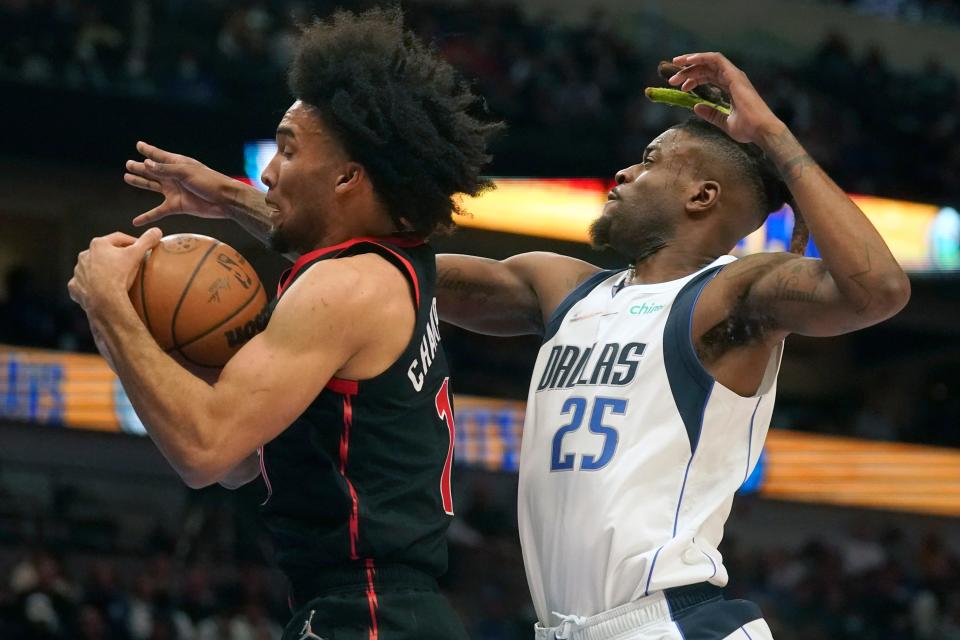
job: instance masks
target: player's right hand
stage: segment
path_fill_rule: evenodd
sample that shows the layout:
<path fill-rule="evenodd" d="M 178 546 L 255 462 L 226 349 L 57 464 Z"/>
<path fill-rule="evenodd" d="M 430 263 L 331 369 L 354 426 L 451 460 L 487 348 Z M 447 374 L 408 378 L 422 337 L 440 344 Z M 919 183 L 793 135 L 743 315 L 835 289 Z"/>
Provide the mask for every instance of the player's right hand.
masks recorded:
<path fill-rule="evenodd" d="M 231 190 L 237 187 L 235 180 L 208 167 L 193 158 L 169 152 L 141 141 L 137 143 L 137 150 L 145 157 L 144 161 L 127 160 L 124 180 L 127 184 L 142 189 L 157 192 L 164 196 L 163 202 L 158 206 L 134 218 L 133 225 L 140 226 L 151 224 L 170 215 L 184 214 L 205 218 L 228 218 L 228 207 Z"/>

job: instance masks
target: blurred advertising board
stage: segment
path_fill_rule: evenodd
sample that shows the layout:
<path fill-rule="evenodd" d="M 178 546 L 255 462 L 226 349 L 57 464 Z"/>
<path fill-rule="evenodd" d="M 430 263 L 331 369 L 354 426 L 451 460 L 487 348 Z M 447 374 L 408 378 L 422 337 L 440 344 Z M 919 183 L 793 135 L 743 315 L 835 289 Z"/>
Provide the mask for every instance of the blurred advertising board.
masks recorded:
<path fill-rule="evenodd" d="M 960 517 L 960 451 L 944 448 L 836 437 L 772 429 L 759 463 L 740 491 L 770 498 L 824 504 L 865 507 Z M 118 380 L 100 356 L 0 346 L 0 417 L 39 425 L 131 433 L 146 435 Z M 459 395 L 455 397 L 456 460 L 459 465 L 499 472 L 517 472 L 525 407 L 524 402 Z"/>
<path fill-rule="evenodd" d="M 104 431 L 122 431 L 123 403 L 126 399 L 119 381 L 99 355 L 92 355 L 2 346 L 0 350 L 0 416 L 44 425 L 63 426 Z"/>
<path fill-rule="evenodd" d="M 591 179 L 529 179 L 509 178 L 496 180 L 497 188 L 476 198 L 467 198 L 464 209 L 471 215 L 457 218 L 460 226 L 587 243 L 589 224 L 599 214 L 611 185 L 608 181 Z M 941 271 L 960 270 L 960 213 L 954 208 L 854 194 L 850 196 L 878 229 L 899 261 L 910 271 Z M 769 251 L 784 251 L 788 249 L 794 221 L 793 211 L 787 205 L 771 214 L 764 225 L 739 243 L 734 253 L 740 255 Z M 808 256 L 819 257 L 815 241 L 811 239 L 806 252 Z"/>
<path fill-rule="evenodd" d="M 609 179 L 587 178 L 496 178 L 496 188 L 476 198 L 465 198 L 462 208 L 469 214 L 455 219 L 460 226 L 543 238 L 587 243 L 589 225 L 600 212 L 614 183 Z M 905 268 L 914 272 L 960 270 L 960 213 L 953 207 L 852 194 L 852 198 L 879 230 Z M 764 226 L 740 242 L 734 253 L 739 255 L 767 251 L 785 251 L 788 247 L 793 225 L 793 213 L 788 206 L 771 214 Z M 246 181 L 266 190 L 259 177 L 277 147 L 272 139 L 246 143 L 244 154 Z M 806 255 L 819 256 L 815 243 L 811 242 Z"/>

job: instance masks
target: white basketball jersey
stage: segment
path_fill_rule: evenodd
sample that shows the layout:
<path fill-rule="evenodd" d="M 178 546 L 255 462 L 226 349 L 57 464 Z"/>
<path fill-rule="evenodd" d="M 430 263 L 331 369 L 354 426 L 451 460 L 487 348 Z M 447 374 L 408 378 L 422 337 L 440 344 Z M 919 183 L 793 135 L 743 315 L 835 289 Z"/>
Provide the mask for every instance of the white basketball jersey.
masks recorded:
<path fill-rule="evenodd" d="M 622 286 L 627 272 L 600 272 L 569 294 L 548 324 L 535 367 L 529 393 L 521 453 L 519 497 L 519 523 L 528 583 L 541 625 L 557 623 L 551 612 L 589 617 L 665 588 L 707 582 L 723 587 L 728 579 L 718 548 L 734 494 L 756 465 L 771 419 L 782 345 L 774 351 L 757 395 L 743 398 L 715 381 L 700 364 L 691 340 L 692 312 L 701 290 L 734 256 L 723 256 L 701 271 L 678 280 L 658 284 Z"/>

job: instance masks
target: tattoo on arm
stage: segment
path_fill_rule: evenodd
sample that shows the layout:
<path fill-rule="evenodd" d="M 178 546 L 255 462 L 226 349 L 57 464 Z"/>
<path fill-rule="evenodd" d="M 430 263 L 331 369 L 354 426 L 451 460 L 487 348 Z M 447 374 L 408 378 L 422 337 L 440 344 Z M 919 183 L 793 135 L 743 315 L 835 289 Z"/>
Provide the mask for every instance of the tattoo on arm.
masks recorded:
<path fill-rule="evenodd" d="M 788 186 L 791 185 L 801 178 L 806 168 L 816 164 L 810 155 L 805 152 L 784 163 L 778 168 Z"/>
<path fill-rule="evenodd" d="M 751 280 L 763 275 L 769 271 L 771 267 L 769 263 L 765 261 L 757 263 L 742 269 L 740 264 L 735 263 L 731 266 L 723 269 L 718 277 L 724 280 L 734 281 L 739 280 Z"/>
<path fill-rule="evenodd" d="M 872 302 L 873 295 L 869 287 L 865 285 L 863 281 L 869 277 L 873 270 L 871 259 L 870 244 L 865 244 L 864 250 L 866 265 L 865 269 L 848 277 L 863 293 L 863 300 L 862 304 L 858 304 L 855 313 L 859 315 L 865 312 Z"/>
<path fill-rule="evenodd" d="M 471 281 L 464 277 L 461 269 L 457 268 L 441 270 L 438 274 L 437 286 L 457 298 L 464 300 L 473 300 L 480 304 L 486 304 L 496 291 L 495 286 L 488 284 Z"/>
<path fill-rule="evenodd" d="M 823 276 L 828 272 L 824 264 L 820 262 L 812 262 L 808 264 L 799 264 L 777 274 L 773 298 L 777 301 L 809 303 L 817 303 L 822 302 L 821 296 L 817 295 L 817 290 L 823 281 Z"/>
<path fill-rule="evenodd" d="M 785 182 L 790 186 L 802 177 L 805 170 L 809 167 L 816 166 L 816 161 L 803 149 L 789 130 L 785 130 L 775 135 L 769 143 L 769 147 L 779 171 Z M 782 160 L 783 156 L 789 159 Z"/>
<path fill-rule="evenodd" d="M 709 365 L 734 348 L 751 346 L 764 340 L 771 329 L 776 326 L 774 319 L 768 308 L 752 305 L 745 294 L 739 297 L 727 317 L 712 327 L 701 337 L 696 346 L 698 356 L 703 363 Z"/>

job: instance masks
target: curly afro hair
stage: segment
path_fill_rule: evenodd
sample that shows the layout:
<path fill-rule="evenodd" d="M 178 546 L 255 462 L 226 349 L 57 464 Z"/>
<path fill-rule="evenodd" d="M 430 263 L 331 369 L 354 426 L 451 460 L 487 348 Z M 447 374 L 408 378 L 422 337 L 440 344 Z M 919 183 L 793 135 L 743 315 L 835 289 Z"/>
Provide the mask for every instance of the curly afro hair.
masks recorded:
<path fill-rule="evenodd" d="M 476 195 L 493 185 L 479 171 L 491 158 L 487 151 L 488 140 L 503 124 L 484 120 L 485 106 L 449 63 L 403 27 L 403 14 L 399 8 L 375 8 L 359 14 L 339 10 L 326 20 L 317 19 L 303 30 L 289 73 L 289 86 L 295 97 L 319 110 L 320 115 L 349 155 L 367 169 L 377 194 L 400 229 L 410 230 L 422 238 L 454 228 L 453 213 L 460 213 L 456 194 Z"/>

